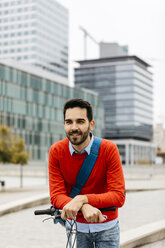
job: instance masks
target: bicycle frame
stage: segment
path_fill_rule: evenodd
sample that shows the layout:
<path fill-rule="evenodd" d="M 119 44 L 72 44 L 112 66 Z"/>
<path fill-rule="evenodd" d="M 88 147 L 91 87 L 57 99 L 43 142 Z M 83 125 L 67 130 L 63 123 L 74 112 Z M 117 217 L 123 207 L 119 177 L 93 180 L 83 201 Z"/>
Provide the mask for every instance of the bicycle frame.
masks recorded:
<path fill-rule="evenodd" d="M 50 219 L 53 219 L 55 224 L 60 223 L 59 221 L 61 220 L 62 221 L 61 217 L 59 216 L 61 216 L 61 212 L 60 210 L 53 207 L 49 208 L 51 209 L 41 210 L 37 210 L 33 213 L 36 215 L 51 215 L 51 217 L 47 218 L 44 219 L 43 222 Z M 71 227 L 67 234 L 68 238 L 66 246 L 66 248 L 68 247 L 71 248 L 76 248 L 77 246 L 77 241 L 76 237 L 77 233 L 76 218 L 73 218 L 70 224 Z M 62 222 L 64 223 L 68 220 L 64 221 Z M 65 224 L 61 224 L 64 226 L 65 226 Z"/>
<path fill-rule="evenodd" d="M 60 223 L 64 226 L 65 226 L 65 222 L 68 221 L 71 227 L 67 234 L 68 238 L 67 244 L 66 247 L 73 248 L 77 248 L 77 237 L 76 239 L 77 233 L 77 229 L 76 218 L 73 218 L 70 224 L 69 220 L 63 221 L 61 218 L 61 210 L 58 209 L 52 206 L 48 209 L 44 210 L 37 210 L 33 213 L 36 215 L 51 215 L 51 217 L 47 218 L 46 218 L 42 221 L 45 221 L 49 219 L 53 219 L 55 224 Z M 116 209 L 116 207 L 111 207 L 107 208 L 100 208 L 100 211 L 115 211 Z"/>

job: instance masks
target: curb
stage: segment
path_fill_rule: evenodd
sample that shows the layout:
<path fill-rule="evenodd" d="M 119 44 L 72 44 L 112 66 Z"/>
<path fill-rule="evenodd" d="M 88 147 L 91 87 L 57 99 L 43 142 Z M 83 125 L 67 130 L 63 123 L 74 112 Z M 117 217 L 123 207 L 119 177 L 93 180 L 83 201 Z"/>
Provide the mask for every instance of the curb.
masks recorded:
<path fill-rule="evenodd" d="M 29 197 L 25 199 L 18 200 L 13 202 L 7 203 L 0 205 L 0 216 L 13 212 L 15 212 L 23 209 L 28 208 L 39 205 L 45 204 L 50 202 L 50 198 L 48 194 L 47 193 L 43 194 L 44 193 L 31 197 Z"/>
<path fill-rule="evenodd" d="M 161 220 L 163 221 L 160 221 L 145 225 L 134 229 L 123 232 L 121 232 L 121 235 L 120 248 L 132 248 L 141 246 L 146 244 L 155 242 L 161 240 L 165 238 L 165 220 Z"/>

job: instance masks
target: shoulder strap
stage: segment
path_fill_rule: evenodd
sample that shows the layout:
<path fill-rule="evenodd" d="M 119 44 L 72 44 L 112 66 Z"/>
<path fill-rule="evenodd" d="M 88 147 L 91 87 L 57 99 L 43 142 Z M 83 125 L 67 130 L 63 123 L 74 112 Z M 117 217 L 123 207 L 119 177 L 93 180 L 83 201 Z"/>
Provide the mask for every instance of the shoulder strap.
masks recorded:
<path fill-rule="evenodd" d="M 100 145 L 102 140 L 101 138 L 95 137 L 90 151 L 90 154 L 86 156 L 86 157 L 81 167 L 77 177 L 76 182 L 69 196 L 72 198 L 79 194 L 82 188 L 88 179 L 91 173 L 98 156 L 99 150 Z"/>

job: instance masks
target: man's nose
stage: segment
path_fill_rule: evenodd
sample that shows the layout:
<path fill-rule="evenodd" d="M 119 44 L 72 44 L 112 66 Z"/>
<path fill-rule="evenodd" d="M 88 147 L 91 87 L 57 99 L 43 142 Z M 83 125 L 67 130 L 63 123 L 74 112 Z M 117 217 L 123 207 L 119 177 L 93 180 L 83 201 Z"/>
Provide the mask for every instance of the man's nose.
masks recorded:
<path fill-rule="evenodd" d="M 72 125 L 72 130 L 77 130 L 78 128 L 78 126 L 76 122 L 73 122 Z"/>

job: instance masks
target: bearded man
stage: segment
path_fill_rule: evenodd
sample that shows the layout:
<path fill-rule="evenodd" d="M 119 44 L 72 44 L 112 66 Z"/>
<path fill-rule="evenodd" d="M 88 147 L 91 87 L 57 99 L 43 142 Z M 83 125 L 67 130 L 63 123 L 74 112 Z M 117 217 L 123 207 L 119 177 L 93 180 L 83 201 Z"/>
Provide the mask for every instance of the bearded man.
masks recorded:
<path fill-rule="evenodd" d="M 65 103 L 63 112 L 64 116 L 64 127 L 67 138 L 57 142 L 51 146 L 49 154 L 49 181 L 51 204 L 57 208 L 62 209 L 61 217 L 63 220 L 75 218 L 77 215 L 77 247 L 80 248 L 110 248 L 119 248 L 120 244 L 120 236 L 118 214 L 118 208 L 123 206 L 125 199 L 125 185 L 122 167 L 118 150 L 116 145 L 112 142 L 110 140 L 102 139 L 100 144 L 98 156 L 91 173 L 89 177 L 78 195 L 73 198 L 73 199 L 69 196 L 76 182 L 77 176 L 86 156 L 90 154 L 91 148 L 95 138 L 92 132 L 95 126 L 95 122 L 93 119 L 93 114 L 92 107 L 90 103 L 81 99 L 71 99 Z M 116 206 L 115 211 L 106 211 L 101 212 L 100 209 Z"/>

